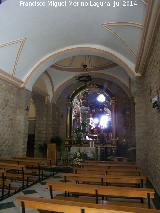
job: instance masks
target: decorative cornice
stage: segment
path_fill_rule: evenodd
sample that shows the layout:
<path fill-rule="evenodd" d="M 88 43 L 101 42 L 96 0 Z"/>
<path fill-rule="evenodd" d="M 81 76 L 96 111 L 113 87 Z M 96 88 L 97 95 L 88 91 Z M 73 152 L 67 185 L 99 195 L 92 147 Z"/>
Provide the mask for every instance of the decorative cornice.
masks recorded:
<path fill-rule="evenodd" d="M 7 42 L 0 44 L 0 48 L 3 48 L 13 45 L 21 44 L 20 45 L 17 52 L 15 61 L 13 65 L 11 73 L 13 77 L 14 75 L 15 77 L 16 71 L 16 70 L 20 56 L 23 49 L 25 43 L 27 39 L 28 38 L 22 38 L 18 39 Z"/>
<path fill-rule="evenodd" d="M 103 27 L 110 32 L 117 38 L 119 39 L 126 48 L 132 55 L 132 57 L 133 55 L 135 59 L 136 58 L 136 54 L 131 48 L 125 40 L 114 31 L 113 31 L 112 27 L 114 26 L 114 27 L 118 26 L 129 27 L 135 27 L 141 29 L 143 29 L 143 25 L 141 23 L 133 22 L 110 22 L 102 24 Z"/>
<path fill-rule="evenodd" d="M 147 65 L 149 60 L 148 60 L 152 52 L 152 48 L 157 34 L 160 26 L 160 1 L 158 2 L 157 0 L 156 4 L 157 4 L 155 7 L 154 2 L 155 4 L 154 0 L 150 0 L 148 3 L 148 9 L 145 22 L 144 31 L 138 57 L 137 59 L 136 68 L 136 72 L 140 74 L 143 74 Z"/>
<path fill-rule="evenodd" d="M 111 27 L 112 26 L 124 26 L 125 28 L 125 26 L 129 27 L 133 27 L 143 29 L 144 25 L 143 27 L 143 24 L 136 22 L 108 22 L 107 25 Z"/>

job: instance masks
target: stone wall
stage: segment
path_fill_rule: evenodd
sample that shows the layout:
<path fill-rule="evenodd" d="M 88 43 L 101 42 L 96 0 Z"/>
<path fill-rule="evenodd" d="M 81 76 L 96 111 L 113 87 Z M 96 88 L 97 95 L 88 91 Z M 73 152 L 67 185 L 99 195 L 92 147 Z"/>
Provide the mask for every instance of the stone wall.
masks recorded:
<path fill-rule="evenodd" d="M 3 158 L 8 158 L 18 156 L 23 156 L 26 154 L 26 150 L 28 129 L 28 123 L 26 107 L 28 105 L 30 94 L 30 92 L 24 89 L 17 88 L 17 87 L 5 81 L 0 79 L 0 157 Z"/>
<path fill-rule="evenodd" d="M 136 160 L 138 164 L 143 168 L 145 172 L 147 168 L 147 139 L 146 141 L 147 133 L 147 122 L 146 115 L 147 117 L 146 101 L 146 96 L 143 94 L 145 93 L 144 78 L 140 77 L 140 78 L 136 80 L 136 85 L 135 104 L 135 109 L 136 113 L 135 113 L 136 131 Z"/>
<path fill-rule="evenodd" d="M 34 103 L 36 107 L 36 113 L 35 130 L 35 156 L 40 156 L 38 149 L 38 144 L 49 143 L 51 138 L 58 135 L 58 109 L 55 103 L 52 103 L 48 100 L 47 100 L 45 95 L 43 95 L 23 89 L 21 89 L 5 81 L 0 79 L 0 158 L 6 158 L 26 156 L 27 147 L 28 129 L 28 112 L 27 105 L 29 109 L 31 95 L 32 96 Z M 29 132 L 31 133 L 33 134 L 34 132 Z"/>
<path fill-rule="evenodd" d="M 58 128 L 57 109 L 56 104 L 52 102 L 50 102 L 46 97 L 48 96 L 40 94 L 36 92 L 32 92 L 32 98 L 35 105 L 36 111 L 35 131 L 35 156 L 41 156 L 42 154 L 43 153 L 39 153 L 39 148 L 38 150 L 39 144 L 48 144 L 51 140 L 51 138 L 57 135 Z"/>
<path fill-rule="evenodd" d="M 159 93 L 160 95 L 160 29 L 155 41 L 150 59 L 145 73 L 143 77 L 137 79 L 136 103 L 136 136 L 137 158 L 137 163 L 143 167 L 144 171 L 149 177 L 150 180 L 160 194 L 160 186 L 159 182 L 160 176 L 160 122 L 160 114 L 152 106 L 151 99 Z"/>

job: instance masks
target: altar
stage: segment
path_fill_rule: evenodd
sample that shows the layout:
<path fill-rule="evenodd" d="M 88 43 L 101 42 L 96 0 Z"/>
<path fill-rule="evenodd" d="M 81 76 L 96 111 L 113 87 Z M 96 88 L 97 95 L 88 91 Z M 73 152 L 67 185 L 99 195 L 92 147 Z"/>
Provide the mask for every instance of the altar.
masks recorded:
<path fill-rule="evenodd" d="M 82 154 L 82 152 L 86 154 L 88 158 L 92 158 L 90 159 L 94 158 L 96 151 L 97 148 L 96 147 L 92 147 L 78 146 L 72 146 L 70 150 L 70 154 L 73 154 L 77 152 L 81 152 Z"/>
<path fill-rule="evenodd" d="M 91 146 L 71 146 L 70 150 L 70 154 L 73 155 L 73 154 L 78 152 L 85 153 L 88 159 L 101 160 L 107 160 L 111 157 L 116 155 L 117 150 L 117 146 L 116 146 L 109 144 L 107 145 L 97 145 L 93 147 Z"/>

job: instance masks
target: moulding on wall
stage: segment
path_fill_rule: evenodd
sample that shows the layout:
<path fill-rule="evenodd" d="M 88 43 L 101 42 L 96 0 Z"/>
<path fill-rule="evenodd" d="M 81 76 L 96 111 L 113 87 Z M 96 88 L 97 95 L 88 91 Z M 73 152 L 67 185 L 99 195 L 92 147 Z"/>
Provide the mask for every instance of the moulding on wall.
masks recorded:
<path fill-rule="evenodd" d="M 146 18 L 145 23 L 143 36 L 140 49 L 139 52 L 136 65 L 136 69 L 135 71 L 140 74 L 144 74 L 146 66 L 147 66 L 149 60 L 148 60 L 150 56 L 152 51 L 152 47 L 154 43 L 155 39 L 159 29 L 160 23 L 160 1 L 157 1 L 156 3 L 152 0 L 148 1 L 148 9 Z M 155 3 L 155 5 L 153 4 Z"/>
<path fill-rule="evenodd" d="M 0 79 L 2 79 L 8 82 L 9 83 L 10 83 L 18 87 L 22 87 L 21 86 L 23 83 L 24 82 L 15 77 L 11 75 L 0 69 Z"/>
<path fill-rule="evenodd" d="M 25 43 L 27 39 L 28 38 L 21 38 L 19 39 L 13 40 L 0 44 L 0 48 L 5 48 L 9 46 L 14 45 L 20 44 L 17 52 L 15 61 L 13 65 L 13 67 L 11 73 L 14 77 L 16 73 L 17 64 L 18 66 L 19 59 Z"/>
<path fill-rule="evenodd" d="M 107 25 L 111 27 L 112 26 L 125 26 L 138 28 L 143 29 L 144 25 L 140 23 L 136 22 L 130 22 L 132 21 L 128 22 L 108 22 Z"/>
<path fill-rule="evenodd" d="M 121 41 L 123 45 L 132 56 L 134 56 L 135 59 L 137 56 L 135 52 L 134 51 L 122 37 L 112 29 L 113 25 L 114 27 L 118 26 L 129 27 L 133 27 L 141 29 L 143 29 L 143 25 L 141 23 L 131 22 L 107 22 L 109 23 L 105 23 L 101 25 L 107 30 L 111 32 L 117 39 Z"/>

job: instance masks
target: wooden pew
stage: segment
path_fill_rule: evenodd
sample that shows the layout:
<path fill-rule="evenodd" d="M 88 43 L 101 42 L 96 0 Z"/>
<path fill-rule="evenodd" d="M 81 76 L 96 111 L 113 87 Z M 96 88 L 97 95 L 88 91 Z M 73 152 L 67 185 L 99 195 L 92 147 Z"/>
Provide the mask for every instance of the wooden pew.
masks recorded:
<path fill-rule="evenodd" d="M 75 174 L 83 174 L 96 175 L 106 175 L 106 171 L 97 171 L 91 170 L 87 171 L 86 169 L 79 168 L 75 168 L 74 171 Z"/>
<path fill-rule="evenodd" d="M 141 171 L 137 170 L 133 171 L 131 169 L 131 171 L 120 169 L 122 170 L 114 170 L 110 169 L 108 170 L 104 169 L 96 170 L 93 168 L 88 169 L 84 168 L 75 168 L 74 171 L 74 173 L 79 174 L 84 174 L 88 173 L 86 174 L 99 175 L 114 175 L 129 176 L 141 176 L 143 175 Z"/>
<path fill-rule="evenodd" d="M 32 161 L 28 160 L 19 160 L 18 162 L 20 166 L 20 164 L 24 164 L 26 166 L 27 170 L 26 174 L 27 173 L 29 175 L 37 176 L 39 180 L 39 181 L 43 180 L 43 169 L 39 162 Z"/>
<path fill-rule="evenodd" d="M 106 163 L 108 164 L 103 164 L 99 163 L 95 164 L 81 163 L 81 167 L 83 168 L 88 167 L 86 168 L 91 167 L 97 167 L 112 168 L 122 168 L 126 169 L 124 168 L 129 169 L 138 169 L 140 168 L 136 165 L 121 164 L 110 164 Z"/>
<path fill-rule="evenodd" d="M 51 172 L 54 177 L 54 171 L 55 171 L 54 169 L 58 166 L 50 165 L 51 161 L 52 160 L 41 158 L 32 159 L 28 158 L 13 158 L 15 159 L 11 159 L 5 160 L 7 159 L 1 159 L 0 162 L 10 163 L 15 164 L 21 165 L 22 164 L 26 166 L 26 168 L 30 169 L 33 173 L 33 175 L 37 175 L 39 177 L 39 181 L 44 179 L 44 177 L 47 177 L 51 175 Z M 47 168 L 48 169 L 50 170 L 49 175 L 46 172 Z"/>
<path fill-rule="evenodd" d="M 22 184 L 21 188 L 23 188 L 25 187 L 25 182 L 28 187 L 30 181 L 31 182 L 33 183 L 33 176 L 30 174 L 26 174 L 26 166 L 22 164 L 17 164 L 19 163 L 12 161 L 8 160 L 6 161 L 0 162 L 0 168 L 4 170 L 5 172 L 5 179 L 13 181 L 21 182 Z M 18 189 L 17 187 L 17 190 L 21 189 L 20 188 Z"/>
<path fill-rule="evenodd" d="M 96 163 L 101 164 L 112 164 L 113 166 L 113 164 L 128 165 L 136 165 L 136 163 L 135 162 L 131 162 L 127 161 L 126 162 L 120 161 L 107 161 L 93 160 L 85 160 L 84 163 L 93 164 L 98 164 Z"/>
<path fill-rule="evenodd" d="M 80 169 L 91 171 L 116 171 L 114 172 L 118 171 L 116 172 L 120 171 L 133 172 L 141 172 L 143 171 L 139 168 L 135 167 L 128 168 L 130 167 L 109 167 L 103 166 L 105 167 L 100 166 L 102 167 L 98 166 L 91 166 L 93 167 L 89 166 L 91 167 L 83 167 Z"/>
<path fill-rule="evenodd" d="M 18 179 L 20 180 L 21 178 L 22 182 L 22 189 L 24 186 L 24 173 L 25 167 L 24 165 L 20 165 L 13 163 L 5 162 L 7 163 L 3 162 L 0 162 L 0 168 L 4 170 L 5 172 L 5 178 L 7 179 L 18 180 Z"/>
<path fill-rule="evenodd" d="M 101 164 L 114 164 L 129 165 L 136 165 L 136 163 L 135 162 L 131 162 L 127 161 L 126 162 L 120 161 L 107 161 L 93 160 L 85 160 L 84 163 L 88 164 L 86 163 L 91 164 L 98 164 L 96 163 Z"/>
<path fill-rule="evenodd" d="M 10 178 L 8 178 L 8 174 L 6 170 L 5 169 L 1 169 L 0 172 L 0 184 L 1 194 L 0 198 L 1 200 L 11 195 L 11 193 L 14 193 L 20 190 L 22 188 L 18 188 L 16 185 L 15 187 L 13 180 L 16 180 L 17 182 L 17 176 L 15 179 L 14 173 L 13 175 L 12 173 Z M 12 168 L 11 166 L 9 169 L 13 169 L 14 168 L 15 170 L 15 167 Z"/>
<path fill-rule="evenodd" d="M 50 166 L 48 166 L 48 163 L 50 163 L 50 160 L 38 159 L 33 160 L 29 159 L 1 159 L 0 162 L 1 165 L 10 166 L 10 165 L 13 166 L 17 167 L 17 165 L 26 167 L 25 168 L 24 173 L 24 179 L 26 180 L 27 184 L 27 186 L 29 182 L 33 183 L 34 182 L 40 181 L 44 179 L 44 177 L 47 177 L 51 175 L 48 172 L 46 176 L 46 172 L 43 172 L 48 168 L 50 168 Z M 51 172 L 54 173 L 54 171 Z"/>
<path fill-rule="evenodd" d="M 43 158 L 28 157 L 14 157 L 16 158 L 12 158 L 19 161 L 24 161 L 22 160 L 26 161 L 25 160 L 27 161 L 38 162 L 38 163 L 50 166 L 53 165 L 51 163 L 51 159 Z"/>
<path fill-rule="evenodd" d="M 4 162 L 0 162 L 0 169 L 5 169 L 7 171 L 12 170 L 16 170 L 20 171 L 25 169 L 25 165 L 19 165 L 16 163 Z"/>
<path fill-rule="evenodd" d="M 3 196 L 10 195 L 10 188 L 11 184 L 10 181 L 8 181 L 5 179 L 6 173 L 2 168 L 0 171 L 0 184 L 1 194 L 0 199 L 3 199 L 5 197 Z M 5 190 L 7 190 L 7 193 L 5 193 Z"/>
<path fill-rule="evenodd" d="M 124 170 L 119 171 L 115 171 L 109 170 L 110 171 L 106 171 L 106 175 L 113 175 L 117 176 L 115 175 L 128 176 L 141 176 L 144 174 L 142 172 L 138 171 L 122 171 Z"/>
<path fill-rule="evenodd" d="M 15 158 L 17 159 L 13 159 L 15 160 L 19 163 L 17 164 L 25 164 L 27 168 L 31 169 L 33 171 L 37 172 L 38 177 L 39 175 L 39 180 L 43 180 L 45 175 L 47 177 L 48 177 L 45 173 L 46 168 L 47 169 L 51 169 L 51 167 L 53 171 L 53 166 L 51 164 L 51 160 L 40 158 L 35 158 L 37 159 L 31 158 L 32 159 L 28 158 Z M 53 174 L 54 176 L 54 171 L 52 172 Z"/>
<path fill-rule="evenodd" d="M 148 208 L 151 208 L 151 204 L 150 202 L 154 197 L 155 192 L 153 189 L 143 188 L 124 187 L 108 186 L 91 185 L 83 184 L 62 183 L 56 182 L 49 182 L 48 184 L 51 198 L 53 198 L 53 190 L 56 191 L 58 191 L 65 192 L 65 196 L 66 195 L 70 193 L 76 193 L 80 194 L 91 195 L 96 197 L 96 203 L 98 203 L 98 200 L 99 196 L 106 197 L 134 198 L 135 199 L 139 198 L 140 199 L 147 199 L 147 202 Z"/>
<path fill-rule="evenodd" d="M 24 159 L 26 160 L 22 159 L 24 160 L 19 159 L 18 161 L 18 159 L 14 159 L 4 160 L 2 158 L 1 163 L 6 163 L 11 164 L 16 166 L 18 165 L 23 166 L 21 165 L 25 166 L 26 169 L 25 172 L 26 175 L 34 176 L 38 176 L 40 182 L 41 179 L 43 179 L 43 174 L 44 174 L 43 172 L 44 166 L 46 169 L 45 165 L 36 160 L 37 161 L 32 160 L 28 160 Z M 26 170 L 28 169 L 32 171 L 30 173 Z"/>
<path fill-rule="evenodd" d="M 113 184 L 123 184 L 127 185 L 130 184 L 135 186 L 135 185 L 143 187 L 144 183 L 146 183 L 146 180 L 147 178 L 143 176 L 122 176 L 106 175 L 107 176 L 101 175 L 97 175 L 83 174 L 65 173 L 63 174 L 64 178 L 64 182 L 67 182 L 67 180 L 72 180 L 76 181 L 76 183 L 88 182 L 89 183 L 101 183 L 101 185 L 108 184 L 106 185 Z"/>
<path fill-rule="evenodd" d="M 105 206 L 100 204 L 87 203 L 79 202 L 73 202 L 66 200 L 65 201 L 63 200 L 40 198 L 36 198 L 23 196 L 20 196 L 16 198 L 16 202 L 20 205 L 21 205 L 22 211 L 22 213 L 25 213 L 25 209 L 27 208 L 31 208 L 33 209 L 49 211 L 53 212 L 74 213 L 120 213 L 160 213 L 160 211 L 159 210 L 143 208 L 129 207 L 123 206 L 109 205 Z"/>

